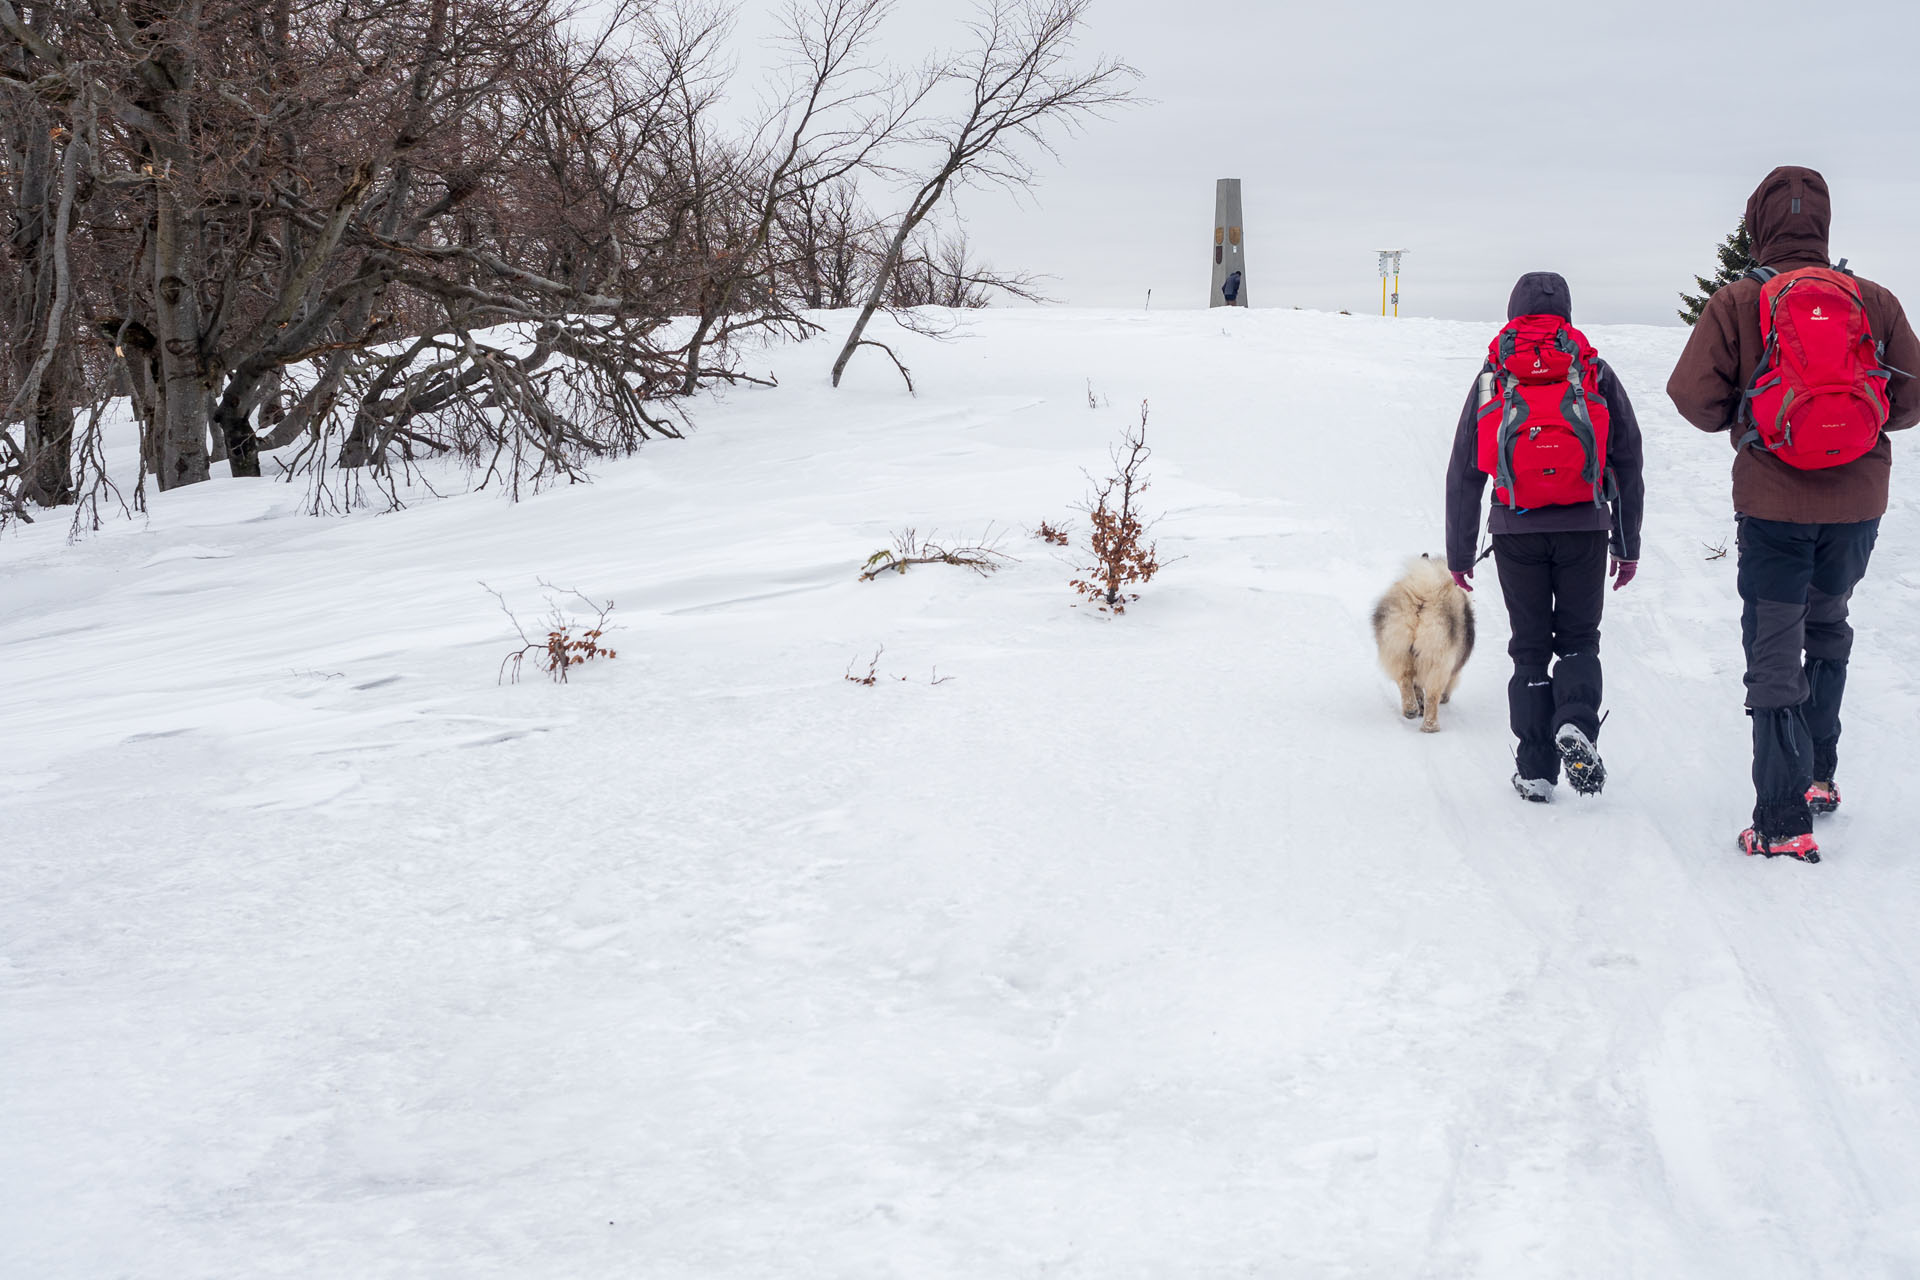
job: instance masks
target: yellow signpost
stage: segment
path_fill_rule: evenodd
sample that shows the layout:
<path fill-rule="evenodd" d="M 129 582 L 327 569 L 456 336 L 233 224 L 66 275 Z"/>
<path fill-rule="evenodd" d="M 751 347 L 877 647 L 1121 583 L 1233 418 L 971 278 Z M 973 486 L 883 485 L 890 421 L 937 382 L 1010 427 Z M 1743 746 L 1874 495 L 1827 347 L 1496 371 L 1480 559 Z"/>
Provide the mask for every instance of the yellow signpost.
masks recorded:
<path fill-rule="evenodd" d="M 1387 316 L 1390 301 L 1393 315 L 1397 319 L 1400 299 L 1400 282 L 1401 258 L 1408 250 L 1401 249 L 1377 250 L 1382 293 L 1382 317 Z M 1388 290 L 1389 275 L 1392 279 L 1392 290 L 1390 296 Z"/>

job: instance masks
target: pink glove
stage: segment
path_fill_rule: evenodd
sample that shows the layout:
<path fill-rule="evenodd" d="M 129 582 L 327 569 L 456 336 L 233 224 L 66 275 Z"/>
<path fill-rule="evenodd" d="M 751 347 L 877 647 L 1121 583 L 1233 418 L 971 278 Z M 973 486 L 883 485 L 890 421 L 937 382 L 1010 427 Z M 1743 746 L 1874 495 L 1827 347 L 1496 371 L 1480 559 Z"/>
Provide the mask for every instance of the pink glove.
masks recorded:
<path fill-rule="evenodd" d="M 1637 572 L 1637 561 L 1625 560 L 1616 557 L 1611 560 L 1610 574 L 1615 580 L 1613 591 L 1621 589 L 1633 580 Z"/>
<path fill-rule="evenodd" d="M 1462 590 L 1470 593 L 1474 590 L 1469 581 L 1472 575 L 1472 570 L 1466 571 L 1450 571 L 1455 584 Z"/>

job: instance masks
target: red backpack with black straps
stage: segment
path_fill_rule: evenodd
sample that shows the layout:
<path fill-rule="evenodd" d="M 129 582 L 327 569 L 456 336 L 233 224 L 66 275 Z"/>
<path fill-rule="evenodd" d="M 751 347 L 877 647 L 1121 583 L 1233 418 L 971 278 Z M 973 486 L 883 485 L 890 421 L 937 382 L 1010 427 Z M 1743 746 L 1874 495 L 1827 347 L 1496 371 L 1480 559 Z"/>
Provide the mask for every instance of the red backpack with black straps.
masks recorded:
<path fill-rule="evenodd" d="M 1756 443 L 1790 466 L 1808 471 L 1851 463 L 1874 448 L 1890 415 L 1888 383 L 1892 371 L 1883 365 L 1884 346 L 1874 338 L 1857 281 L 1843 267 L 1809 267 L 1780 272 L 1758 267 L 1748 275 L 1761 282 L 1760 323 L 1764 351 L 1742 400 L 1741 419 L 1749 428 L 1741 445 Z"/>
<path fill-rule="evenodd" d="M 1478 410 L 1478 468 L 1495 479 L 1495 500 L 1517 510 L 1570 505 L 1607 505 L 1606 460 L 1610 415 L 1599 387 L 1599 355 L 1581 333 L 1558 315 L 1528 315 L 1512 320 L 1490 344 L 1488 366 L 1493 386 Z"/>

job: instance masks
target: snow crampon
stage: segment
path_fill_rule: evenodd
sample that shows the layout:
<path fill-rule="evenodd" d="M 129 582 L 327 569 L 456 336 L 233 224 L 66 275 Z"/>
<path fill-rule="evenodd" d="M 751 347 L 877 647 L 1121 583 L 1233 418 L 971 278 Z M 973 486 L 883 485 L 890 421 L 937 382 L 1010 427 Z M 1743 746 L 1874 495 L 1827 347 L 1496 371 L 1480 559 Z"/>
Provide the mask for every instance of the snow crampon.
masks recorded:
<path fill-rule="evenodd" d="M 1788 837 L 1767 837 L 1749 827 L 1738 836 L 1738 847 L 1749 856 L 1788 856 L 1813 865 L 1821 861 L 1819 847 L 1811 834 Z"/>

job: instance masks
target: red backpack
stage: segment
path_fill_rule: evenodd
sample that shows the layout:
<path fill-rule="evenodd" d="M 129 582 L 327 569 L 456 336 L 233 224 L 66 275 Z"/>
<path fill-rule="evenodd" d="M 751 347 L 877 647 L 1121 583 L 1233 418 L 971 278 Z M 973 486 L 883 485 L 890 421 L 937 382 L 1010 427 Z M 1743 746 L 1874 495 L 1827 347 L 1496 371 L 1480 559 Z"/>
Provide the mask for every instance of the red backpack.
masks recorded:
<path fill-rule="evenodd" d="M 1510 321 L 1489 347 L 1489 366 L 1495 392 L 1480 406 L 1478 420 L 1478 468 L 1495 478 L 1495 500 L 1517 510 L 1566 505 L 1607 504 L 1606 457 L 1610 415 L 1598 386 L 1600 358 L 1581 332 L 1556 315 L 1529 315 Z"/>
<path fill-rule="evenodd" d="M 1810 266 L 1781 273 L 1760 267 L 1748 274 L 1762 283 L 1760 314 L 1763 354 L 1745 393 L 1740 416 L 1750 428 L 1741 444 L 1756 443 L 1797 469 L 1814 470 L 1844 465 L 1872 450 L 1891 414 L 1887 387 L 1890 371 L 1882 365 L 1884 347 L 1874 339 L 1857 282 L 1845 270 Z"/>

